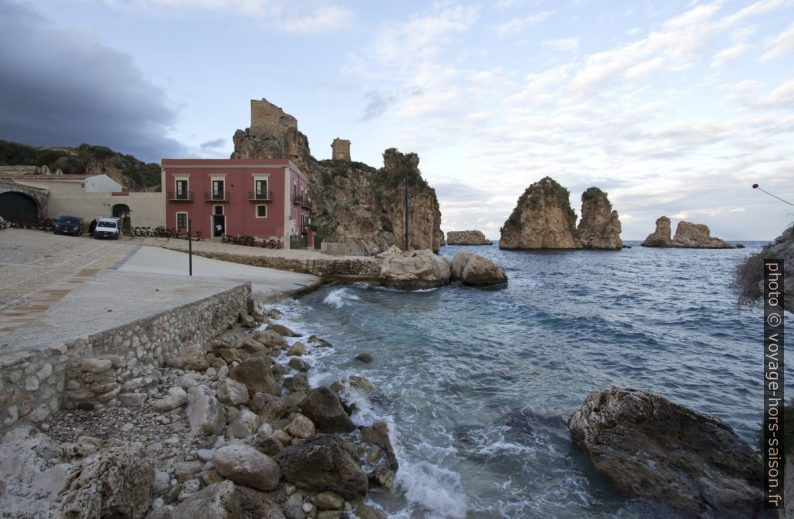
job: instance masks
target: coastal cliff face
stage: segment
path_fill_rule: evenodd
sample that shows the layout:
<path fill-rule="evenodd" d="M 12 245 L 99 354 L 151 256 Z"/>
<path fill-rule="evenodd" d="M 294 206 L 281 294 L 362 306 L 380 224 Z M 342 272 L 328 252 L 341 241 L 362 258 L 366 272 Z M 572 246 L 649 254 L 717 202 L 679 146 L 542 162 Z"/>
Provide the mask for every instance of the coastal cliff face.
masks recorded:
<path fill-rule="evenodd" d="M 576 214 L 570 206 L 569 191 L 548 176 L 529 186 L 521 196 L 512 213 L 502 228 L 499 244 L 500 249 L 575 249 L 583 248 L 576 229 Z"/>
<path fill-rule="evenodd" d="M 478 230 L 468 230 L 464 231 L 448 231 L 446 237 L 446 244 L 451 245 L 490 245 L 493 243 L 486 238 L 482 232 Z"/>
<path fill-rule="evenodd" d="M 579 238 L 584 248 L 601 249 L 621 249 L 623 245 L 620 235 L 622 229 L 617 210 L 613 210 L 606 193 L 596 187 L 591 187 L 582 194 L 582 215 L 578 227 Z"/>
<path fill-rule="evenodd" d="M 763 265 L 765 259 L 782 259 L 784 263 L 783 273 L 784 277 L 784 295 L 782 299 L 783 308 L 794 314 L 794 282 L 790 281 L 794 278 L 794 225 L 791 225 L 771 243 L 763 247 L 761 251 L 748 257 L 745 261 L 737 266 L 734 278 L 734 288 L 738 295 L 740 303 L 752 303 L 763 299 Z"/>
<path fill-rule="evenodd" d="M 711 237 L 709 227 L 703 224 L 695 224 L 684 221 L 679 222 L 676 231 L 675 237 L 671 239 L 671 227 L 670 218 L 663 216 L 656 220 L 656 230 L 652 233 L 643 241 L 641 245 L 647 247 L 690 248 L 710 248 L 714 249 L 725 248 L 733 248 L 733 246 L 723 240 L 715 237 Z"/>
<path fill-rule="evenodd" d="M 311 179 L 312 219 L 324 241 L 345 243 L 360 254 L 374 255 L 394 245 L 404 249 L 430 249 L 437 253 L 444 237 L 440 227 L 441 216 L 435 191 L 422 177 L 418 167 L 419 157 L 412 153 L 404 154 L 391 147 L 384 152 L 384 168 L 378 169 L 362 163 L 345 160 L 328 160 L 318 161 L 311 156 L 307 137 L 298 130 L 295 118 L 266 101 L 252 101 L 252 127 L 245 130 L 237 130 L 234 136 L 235 149 L 230 158 L 288 158 L 297 164 Z M 405 223 L 404 194 L 406 180 L 409 193 L 408 244 L 405 243 L 404 232 Z"/>

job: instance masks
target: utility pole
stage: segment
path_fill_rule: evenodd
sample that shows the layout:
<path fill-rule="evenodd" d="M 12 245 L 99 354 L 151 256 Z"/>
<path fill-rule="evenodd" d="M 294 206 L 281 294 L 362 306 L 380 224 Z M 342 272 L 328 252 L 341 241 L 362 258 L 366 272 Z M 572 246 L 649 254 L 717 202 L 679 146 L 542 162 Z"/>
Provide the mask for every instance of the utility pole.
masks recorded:
<path fill-rule="evenodd" d="M 408 187 L 408 170 L 406 167 L 404 177 L 404 238 L 405 250 L 407 251 L 409 248 L 409 234 L 408 227 L 409 223 L 408 208 L 408 196 L 409 192 Z"/>
<path fill-rule="evenodd" d="M 189 276 L 192 276 L 192 234 L 191 219 L 188 219 L 188 227 L 187 231 L 188 237 L 189 261 Z"/>

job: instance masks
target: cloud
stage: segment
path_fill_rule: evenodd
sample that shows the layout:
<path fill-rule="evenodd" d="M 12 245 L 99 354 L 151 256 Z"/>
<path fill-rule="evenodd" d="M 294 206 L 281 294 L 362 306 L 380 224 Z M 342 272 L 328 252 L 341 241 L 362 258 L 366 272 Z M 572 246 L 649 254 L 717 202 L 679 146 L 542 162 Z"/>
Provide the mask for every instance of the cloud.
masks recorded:
<path fill-rule="evenodd" d="M 554 14 L 550 11 L 543 11 L 526 17 L 512 19 L 495 25 L 493 26 L 493 30 L 501 37 L 503 37 L 515 34 L 530 26 L 539 24 L 548 19 Z"/>
<path fill-rule="evenodd" d="M 545 47 L 552 48 L 564 52 L 575 52 L 578 48 L 579 42 L 578 38 L 562 38 L 560 39 L 555 39 L 543 41 L 542 45 Z"/>
<path fill-rule="evenodd" d="M 761 56 L 761 61 L 767 61 L 775 59 L 794 52 L 794 23 L 792 23 L 778 35 L 768 40 L 765 45 L 767 49 Z"/>
<path fill-rule="evenodd" d="M 44 17 L 22 5 L 8 0 L 0 0 L 0 106 L 0 138 L 38 146 L 59 145 L 74 146 L 82 143 L 101 144 L 131 154 L 148 161 L 158 161 L 165 156 L 182 154 L 184 146 L 167 136 L 175 121 L 176 115 L 162 90 L 148 81 L 131 56 L 105 46 L 91 35 L 59 29 Z"/>
<path fill-rule="evenodd" d="M 350 9 L 331 3 L 324 3 L 316 1 L 294 0 L 290 1 L 282 0 L 133 0 L 129 3 L 118 0 L 98 0 L 109 6 L 120 9 L 142 9 L 165 13 L 178 12 L 187 9 L 210 11 L 221 11 L 225 13 L 238 13 L 267 20 L 267 29 L 291 33 L 317 33 L 337 30 L 347 25 L 353 14 Z"/>
<path fill-rule="evenodd" d="M 199 148 L 204 151 L 208 151 L 223 148 L 226 146 L 227 140 L 228 139 L 222 138 L 212 140 L 199 144 Z"/>

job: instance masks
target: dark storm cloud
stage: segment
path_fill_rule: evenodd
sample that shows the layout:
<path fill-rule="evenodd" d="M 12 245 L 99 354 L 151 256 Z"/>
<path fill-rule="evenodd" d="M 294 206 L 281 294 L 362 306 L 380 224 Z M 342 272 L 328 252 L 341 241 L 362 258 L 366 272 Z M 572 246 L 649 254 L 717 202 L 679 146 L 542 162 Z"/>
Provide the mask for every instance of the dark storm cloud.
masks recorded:
<path fill-rule="evenodd" d="M 78 32 L 58 29 L 47 19 L 19 3 L 8 0 L 0 0 L 0 138 L 37 146 L 65 145 L 70 146 L 86 143 L 105 145 L 147 161 L 158 162 L 162 157 L 183 155 L 184 148 L 180 143 L 165 136 L 176 115 L 167 105 L 164 92 L 146 81 L 130 55 L 104 46 L 93 37 Z"/>

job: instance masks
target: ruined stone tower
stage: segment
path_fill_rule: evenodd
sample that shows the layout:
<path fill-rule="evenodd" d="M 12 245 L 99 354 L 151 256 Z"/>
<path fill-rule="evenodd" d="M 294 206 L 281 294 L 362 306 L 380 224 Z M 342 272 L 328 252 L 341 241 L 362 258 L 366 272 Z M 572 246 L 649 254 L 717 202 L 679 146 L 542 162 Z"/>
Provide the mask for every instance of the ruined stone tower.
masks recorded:
<path fill-rule="evenodd" d="M 252 134 L 264 136 L 275 136 L 279 137 L 286 134 L 291 130 L 296 132 L 298 127 L 296 118 L 286 113 L 279 107 L 269 102 L 264 98 L 261 100 L 251 100 L 251 120 L 250 129 Z"/>
<path fill-rule="evenodd" d="M 338 160 L 351 161 L 350 148 L 350 141 L 337 138 L 335 138 L 331 144 L 332 150 L 332 160 Z"/>

